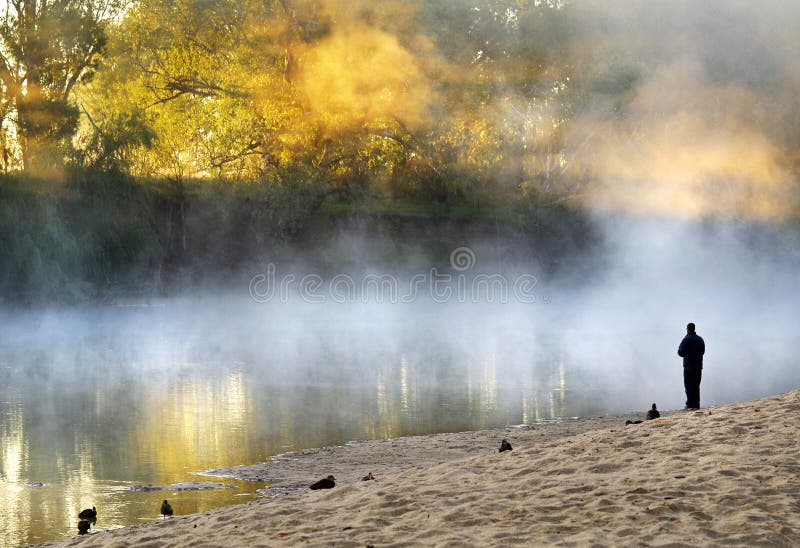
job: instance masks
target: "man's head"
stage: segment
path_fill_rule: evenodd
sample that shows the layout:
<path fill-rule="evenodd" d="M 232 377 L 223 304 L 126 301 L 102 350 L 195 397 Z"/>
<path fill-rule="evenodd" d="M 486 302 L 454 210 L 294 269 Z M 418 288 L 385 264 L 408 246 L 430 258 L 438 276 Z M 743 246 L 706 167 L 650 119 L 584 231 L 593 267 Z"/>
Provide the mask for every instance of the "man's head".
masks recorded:
<path fill-rule="evenodd" d="M 687 333 L 695 333 L 695 324 L 690 322 L 686 325 Z"/>

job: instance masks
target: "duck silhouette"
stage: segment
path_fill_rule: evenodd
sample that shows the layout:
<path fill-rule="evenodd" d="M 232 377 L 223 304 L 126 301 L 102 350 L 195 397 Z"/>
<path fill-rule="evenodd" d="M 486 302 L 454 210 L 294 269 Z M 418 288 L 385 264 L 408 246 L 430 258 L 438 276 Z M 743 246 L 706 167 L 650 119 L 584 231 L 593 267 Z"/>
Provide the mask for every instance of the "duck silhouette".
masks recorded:
<path fill-rule="evenodd" d="M 310 489 L 314 490 L 323 489 L 330 489 L 335 487 L 335 479 L 333 475 L 330 475 L 326 478 L 324 478 L 310 485 Z"/>
<path fill-rule="evenodd" d="M 653 403 L 651 409 L 647 411 L 646 418 L 646 420 L 652 420 L 660 417 L 660 414 L 658 410 L 657 411 L 656 403 Z"/>
<path fill-rule="evenodd" d="M 374 477 L 372 472 L 369 472 L 367 475 L 362 478 L 362 481 L 368 481 L 375 480 L 375 477 Z"/>
<path fill-rule="evenodd" d="M 82 535 L 88 534 L 89 531 L 91 526 L 88 520 L 80 520 L 77 526 L 79 534 Z"/>
<path fill-rule="evenodd" d="M 500 449 L 499 447 L 499 452 L 509 451 L 513 449 L 511 445 L 506 438 L 501 441 Z"/>
<path fill-rule="evenodd" d="M 161 506 L 160 512 L 164 518 L 165 520 L 167 516 L 173 516 L 173 510 L 171 506 L 165 498 Z"/>
<path fill-rule="evenodd" d="M 94 505 L 91 509 L 85 509 L 78 513 L 78 517 L 84 520 L 96 519 L 97 515 L 96 507 L 95 509 Z"/>

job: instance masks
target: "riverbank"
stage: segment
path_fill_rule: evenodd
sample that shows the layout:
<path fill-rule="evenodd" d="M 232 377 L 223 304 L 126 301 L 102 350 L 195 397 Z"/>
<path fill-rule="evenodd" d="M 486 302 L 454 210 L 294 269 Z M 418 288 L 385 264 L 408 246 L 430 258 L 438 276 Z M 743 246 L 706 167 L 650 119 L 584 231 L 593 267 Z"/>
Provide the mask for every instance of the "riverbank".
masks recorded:
<path fill-rule="evenodd" d="M 385 478 L 409 469 L 429 467 L 474 456 L 491 454 L 498 451 L 501 440 L 506 439 L 515 447 L 551 441 L 598 429 L 620 427 L 628 420 L 644 419 L 644 413 L 580 417 L 545 421 L 530 425 L 519 425 L 485 430 L 400 437 L 384 440 L 362 440 L 349 442 L 345 445 L 307 449 L 276 456 L 266 462 L 245 466 L 225 467 L 206 471 L 201 474 L 219 478 L 229 478 L 247 481 L 267 481 L 271 484 L 262 493 L 272 497 L 282 496 L 299 490 L 305 492 L 316 476 L 334 475 L 340 485 L 345 485 L 359 481 L 370 472 L 376 477 Z"/>
<path fill-rule="evenodd" d="M 796 459 L 800 433 L 796 416 L 800 411 L 800 390 L 783 395 L 695 412 L 683 412 L 638 425 L 625 426 L 619 417 L 585 419 L 527 429 L 511 429 L 457 434 L 441 439 L 431 436 L 359 444 L 336 450 L 317 449 L 310 458 L 321 467 L 306 483 L 333 473 L 337 478 L 337 487 L 329 491 L 290 490 L 280 498 L 267 498 L 243 505 L 72 539 L 47 546 L 259 546 L 306 543 L 324 545 L 461 545 L 591 543 L 622 545 L 660 544 L 791 545 L 800 544 L 800 464 Z M 408 455 L 418 453 L 442 459 L 440 464 L 421 460 L 398 472 Z M 274 472 L 267 466 L 238 470 L 267 480 Z M 498 454 L 500 436 L 510 440 L 515 450 Z M 377 481 L 357 480 L 371 470 Z M 468 453 L 449 461 L 449 451 Z M 276 461 L 293 462 L 290 455 Z"/>

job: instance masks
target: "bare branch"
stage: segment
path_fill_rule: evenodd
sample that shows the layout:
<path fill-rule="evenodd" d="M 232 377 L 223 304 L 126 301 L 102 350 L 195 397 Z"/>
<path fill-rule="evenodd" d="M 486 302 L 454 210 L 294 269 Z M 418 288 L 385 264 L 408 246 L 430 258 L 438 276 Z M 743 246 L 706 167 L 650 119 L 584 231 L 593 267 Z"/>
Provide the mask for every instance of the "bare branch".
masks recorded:
<path fill-rule="evenodd" d="M 262 150 L 260 150 L 261 143 L 257 141 L 253 141 L 241 151 L 239 153 L 226 155 L 217 160 L 211 160 L 211 167 L 219 169 L 230 163 L 244 158 L 248 156 L 264 154 Z"/>

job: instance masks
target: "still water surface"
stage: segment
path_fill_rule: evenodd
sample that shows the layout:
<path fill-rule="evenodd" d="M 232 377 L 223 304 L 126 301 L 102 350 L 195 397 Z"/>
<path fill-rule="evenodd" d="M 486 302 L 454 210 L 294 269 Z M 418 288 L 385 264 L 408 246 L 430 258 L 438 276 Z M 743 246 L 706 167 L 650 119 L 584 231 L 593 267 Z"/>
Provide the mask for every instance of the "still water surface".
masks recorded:
<path fill-rule="evenodd" d="M 11 517 L 0 522 L 0 546 L 16 546 L 75 535 L 79 509 L 97 506 L 99 517 L 93 532 L 158 519 L 161 499 L 168 498 L 179 515 L 247 501 L 265 484 L 220 480 L 237 488 L 206 491 L 133 492 L 132 485 L 168 485 L 183 481 L 217 480 L 192 474 L 210 468 L 263 461 L 271 455 L 352 440 L 483 428 L 593 412 L 598 407 L 572 393 L 574 382 L 559 355 L 540 352 L 516 362 L 513 337 L 499 345 L 485 325 L 466 329 L 442 328 L 442 318 L 420 312 L 413 320 L 387 317 L 384 311 L 364 311 L 343 317 L 340 311 L 246 313 L 234 308 L 163 305 L 143 307 L 86 309 L 7 314 L 0 351 L 0 513 Z"/>
<path fill-rule="evenodd" d="M 275 454 L 363 439 L 474 429 L 650 407 L 653 400 L 663 409 L 683 406 L 680 364 L 674 352 L 683 333 L 643 326 L 552 333 L 552 324 L 575 325 L 577 318 L 543 317 L 541 309 L 379 306 L 256 305 L 223 299 L 206 302 L 166 302 L 145 306 L 0 312 L 0 516 L 0 546 L 17 546 L 75 535 L 79 509 L 96 506 L 99 514 L 95 532 L 159 519 L 160 501 L 167 497 L 179 515 L 252 500 L 263 484 L 220 480 L 235 486 L 235 490 L 134 492 L 131 486 L 207 480 L 192 473 L 212 468 L 260 462 Z M 750 398 L 800 387 L 800 373 L 795 360 L 800 334 L 779 338 L 760 335 L 745 345 L 745 332 L 712 331 L 709 321 L 707 366 L 704 372 L 703 406 Z"/>

